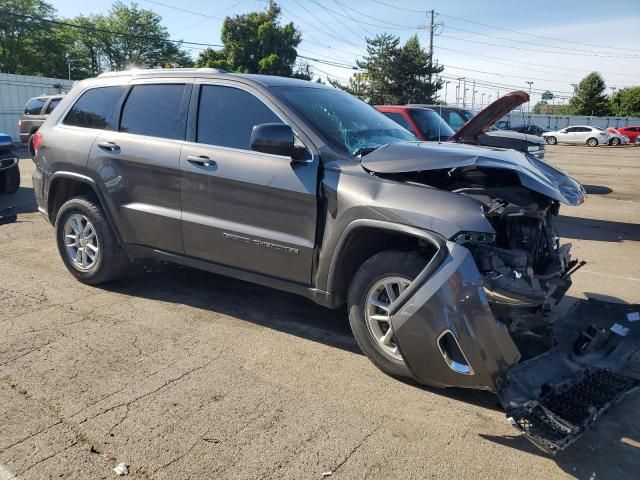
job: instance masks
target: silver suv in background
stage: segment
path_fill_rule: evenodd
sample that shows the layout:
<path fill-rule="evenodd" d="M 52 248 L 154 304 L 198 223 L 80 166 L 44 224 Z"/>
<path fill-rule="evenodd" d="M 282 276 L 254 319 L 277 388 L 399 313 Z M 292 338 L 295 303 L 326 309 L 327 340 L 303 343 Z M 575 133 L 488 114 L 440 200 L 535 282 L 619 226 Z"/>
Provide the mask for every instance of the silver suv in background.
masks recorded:
<path fill-rule="evenodd" d="M 541 137 L 550 145 L 554 145 L 558 143 L 575 144 L 585 144 L 592 147 L 600 145 L 607 145 L 611 137 L 611 135 L 603 129 L 599 127 L 587 126 L 572 126 L 556 131 L 544 132 Z"/>
<path fill-rule="evenodd" d="M 43 95 L 29 99 L 26 104 L 24 110 L 18 123 L 19 136 L 22 143 L 26 143 L 31 154 L 34 155 L 34 149 L 31 140 L 32 135 L 36 133 L 39 128 L 53 110 L 60 102 L 64 96 L 63 94 L 58 94 L 54 95 Z"/>

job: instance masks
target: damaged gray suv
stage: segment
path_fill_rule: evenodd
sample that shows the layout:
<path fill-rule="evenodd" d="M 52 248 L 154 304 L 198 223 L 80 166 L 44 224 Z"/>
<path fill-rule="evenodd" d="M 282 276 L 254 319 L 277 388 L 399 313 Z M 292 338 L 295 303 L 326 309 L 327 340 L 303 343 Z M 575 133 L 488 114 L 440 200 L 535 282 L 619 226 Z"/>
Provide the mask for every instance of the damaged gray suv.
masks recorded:
<path fill-rule="evenodd" d="M 570 257 L 570 244 L 561 244 L 552 224 L 561 204 L 580 205 L 585 199 L 585 189 L 565 173 L 525 153 L 464 143 L 422 142 L 374 108 L 337 89 L 305 81 L 275 77 L 233 74 L 211 69 L 114 72 L 76 84 L 38 131 L 34 185 L 39 209 L 55 227 L 58 250 L 67 269 L 81 282 L 98 284 L 115 279 L 136 259 L 157 258 L 301 294 L 326 307 L 347 305 L 352 332 L 364 353 L 384 372 L 432 386 L 477 388 L 496 392 L 513 424 L 541 447 L 553 452 L 571 443 L 602 410 L 637 384 L 637 378 L 622 371 L 637 350 L 637 330 L 622 338 L 594 332 L 576 315 L 551 323 L 545 314 L 571 286 L 570 273 L 580 265 Z M 598 390 L 597 400 L 584 392 Z"/>

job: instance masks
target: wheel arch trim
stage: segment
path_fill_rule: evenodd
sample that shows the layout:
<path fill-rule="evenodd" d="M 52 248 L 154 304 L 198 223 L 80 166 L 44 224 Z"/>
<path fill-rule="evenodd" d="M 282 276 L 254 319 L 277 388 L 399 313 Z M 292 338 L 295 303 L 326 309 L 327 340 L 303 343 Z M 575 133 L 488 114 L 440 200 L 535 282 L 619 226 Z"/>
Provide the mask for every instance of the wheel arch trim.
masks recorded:
<path fill-rule="evenodd" d="M 119 243 L 124 246 L 120 233 L 108 207 L 104 197 L 97 184 L 92 178 L 86 175 L 68 171 L 57 171 L 52 174 L 48 183 L 47 194 L 47 215 L 51 224 L 55 224 L 55 218 L 51 218 L 50 202 L 52 189 L 57 180 L 63 179 L 72 180 L 88 185 L 96 196 L 97 199 L 107 219 L 107 220 Z"/>
<path fill-rule="evenodd" d="M 338 267 L 338 262 L 350 237 L 359 230 L 367 228 L 371 228 L 383 231 L 399 233 L 418 238 L 426 241 L 433 245 L 436 249 L 436 253 L 421 272 L 411 284 L 394 303 L 393 313 L 399 309 L 413 293 L 443 261 L 446 256 L 446 252 L 445 239 L 434 233 L 417 227 L 380 220 L 370 219 L 358 219 L 353 221 L 346 226 L 337 242 L 331 258 L 328 271 L 327 286 L 327 292 L 333 292 L 336 284 L 336 271 Z"/>

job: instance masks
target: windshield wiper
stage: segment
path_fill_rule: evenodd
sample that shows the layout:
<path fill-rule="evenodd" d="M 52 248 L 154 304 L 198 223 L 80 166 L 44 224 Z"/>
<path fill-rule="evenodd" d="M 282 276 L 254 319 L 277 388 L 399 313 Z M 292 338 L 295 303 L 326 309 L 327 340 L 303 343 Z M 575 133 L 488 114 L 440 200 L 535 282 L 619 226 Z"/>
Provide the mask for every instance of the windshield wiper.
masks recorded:
<path fill-rule="evenodd" d="M 380 147 L 378 146 L 371 146 L 367 147 L 361 147 L 356 150 L 353 154 L 356 156 L 358 156 L 362 157 L 374 151 Z"/>

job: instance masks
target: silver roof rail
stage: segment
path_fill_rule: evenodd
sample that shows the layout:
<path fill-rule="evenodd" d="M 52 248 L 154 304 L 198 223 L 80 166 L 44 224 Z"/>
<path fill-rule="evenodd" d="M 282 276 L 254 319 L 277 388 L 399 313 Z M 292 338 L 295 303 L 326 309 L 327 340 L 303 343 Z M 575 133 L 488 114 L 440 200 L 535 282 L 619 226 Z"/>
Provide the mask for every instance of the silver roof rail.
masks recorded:
<path fill-rule="evenodd" d="M 129 76 L 151 75 L 174 74 L 190 75 L 205 74 L 222 74 L 227 73 L 226 70 L 213 68 L 159 68 L 155 69 L 134 69 L 110 72 L 105 72 L 98 75 L 101 78 L 106 77 Z"/>

